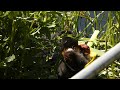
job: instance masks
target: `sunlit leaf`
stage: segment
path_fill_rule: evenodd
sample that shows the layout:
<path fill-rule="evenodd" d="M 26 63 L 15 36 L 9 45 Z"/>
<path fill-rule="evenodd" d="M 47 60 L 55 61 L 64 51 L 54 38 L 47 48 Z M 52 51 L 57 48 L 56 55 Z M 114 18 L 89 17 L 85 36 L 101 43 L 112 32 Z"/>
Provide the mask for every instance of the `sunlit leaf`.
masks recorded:
<path fill-rule="evenodd" d="M 93 40 L 94 42 L 97 38 L 98 33 L 99 35 L 99 30 L 95 30 L 89 41 L 91 41 L 86 44 L 91 47 L 93 44 Z"/>
<path fill-rule="evenodd" d="M 91 52 L 93 52 L 97 54 L 95 55 L 101 56 L 106 52 L 99 50 L 92 48 L 90 48 Z"/>
<path fill-rule="evenodd" d="M 54 25 L 46 26 L 49 28 L 55 27 L 57 25 L 52 24 Z"/>
<path fill-rule="evenodd" d="M 12 56 L 11 56 L 4 58 L 8 61 L 6 62 L 10 62 L 14 60 L 15 59 L 15 55 L 13 53 Z"/>

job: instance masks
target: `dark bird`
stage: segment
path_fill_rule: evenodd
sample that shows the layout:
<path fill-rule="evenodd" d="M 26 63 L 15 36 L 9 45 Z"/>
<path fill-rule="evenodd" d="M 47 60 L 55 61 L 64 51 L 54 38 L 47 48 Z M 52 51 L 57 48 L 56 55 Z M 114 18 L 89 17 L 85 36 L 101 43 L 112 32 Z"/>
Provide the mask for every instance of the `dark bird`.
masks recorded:
<path fill-rule="evenodd" d="M 67 79 L 71 77 L 78 72 L 84 68 L 85 66 L 89 61 L 87 56 L 89 56 L 90 52 L 89 47 L 86 45 L 78 45 L 78 41 L 70 37 L 64 37 L 62 40 L 62 46 L 61 51 L 63 58 L 58 67 L 58 79 Z"/>

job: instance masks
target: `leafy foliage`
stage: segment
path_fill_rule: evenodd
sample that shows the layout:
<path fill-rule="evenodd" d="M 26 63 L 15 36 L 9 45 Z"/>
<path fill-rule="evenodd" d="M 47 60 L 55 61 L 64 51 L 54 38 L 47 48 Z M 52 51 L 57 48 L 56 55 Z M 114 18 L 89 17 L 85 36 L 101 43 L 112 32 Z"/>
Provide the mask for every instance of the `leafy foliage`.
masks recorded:
<path fill-rule="evenodd" d="M 60 36 L 56 33 L 58 33 L 61 31 L 74 30 L 72 31 L 76 34 L 75 35 L 74 37 L 81 41 L 85 41 L 85 42 L 90 39 L 85 39 L 87 34 L 87 36 L 94 32 L 96 29 L 100 31 L 100 34 L 98 38 L 93 44 L 92 48 L 99 50 L 103 50 L 106 51 L 113 47 L 115 45 L 120 41 L 119 29 L 120 23 L 120 16 L 119 11 L 109 11 L 108 16 L 107 22 L 102 28 L 100 24 L 104 16 L 104 11 L 99 12 L 98 14 L 95 10 L 94 13 L 94 17 L 91 17 L 89 11 L 67 11 L 69 12 L 63 11 L 0 11 L 0 78 L 3 79 L 53 79 L 57 78 L 56 73 L 56 69 L 59 63 L 60 59 L 59 55 L 53 64 L 50 63 L 52 62 L 50 58 L 52 57 L 54 53 L 59 54 L 60 45 L 59 41 L 62 36 Z M 113 78 L 119 78 L 119 62 L 117 61 L 115 62 L 109 66 L 110 70 L 112 73 Z M 78 24 L 78 16 L 86 18 L 86 22 L 89 22 L 86 26 L 82 31 L 78 33 L 77 30 Z M 101 74 L 100 73 L 100 77 L 106 78 L 110 78 L 110 74 L 108 74 L 109 69 L 105 69 L 104 71 L 108 73 Z M 98 21 L 98 17 L 99 19 L 102 14 L 101 20 L 99 23 Z"/>
<path fill-rule="evenodd" d="M 37 79 L 52 78 L 56 78 L 56 66 L 58 62 L 53 65 L 51 65 L 48 62 L 52 56 L 54 52 L 54 51 L 58 52 L 60 46 L 58 42 L 59 41 L 59 37 L 53 37 L 55 33 L 56 33 L 61 30 L 62 30 L 66 29 L 64 28 L 66 23 L 63 21 L 67 21 L 68 23 L 71 21 L 73 21 L 73 16 L 71 19 L 69 15 L 67 17 L 67 12 L 51 11 L 4 11 L 6 12 L 1 11 L 0 14 L 0 54 L 0 69 L 1 73 L 0 74 L 0 78 L 22 79 Z M 71 26 L 73 25 L 75 24 L 71 24 Z"/>

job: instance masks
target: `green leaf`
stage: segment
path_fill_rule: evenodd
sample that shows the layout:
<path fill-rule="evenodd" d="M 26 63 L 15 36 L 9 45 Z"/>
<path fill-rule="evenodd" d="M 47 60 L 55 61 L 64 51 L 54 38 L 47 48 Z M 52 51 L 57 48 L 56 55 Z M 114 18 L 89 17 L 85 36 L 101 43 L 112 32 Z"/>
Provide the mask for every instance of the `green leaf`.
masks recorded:
<path fill-rule="evenodd" d="M 6 62 L 10 62 L 14 60 L 15 59 L 15 55 L 13 53 L 12 56 L 11 56 L 4 58 L 8 61 Z"/>
<path fill-rule="evenodd" d="M 78 45 L 83 44 L 84 44 L 90 40 L 90 38 L 82 38 L 78 40 Z"/>
<path fill-rule="evenodd" d="M 3 60 L 1 63 L 0 61 L 0 68 L 6 67 L 7 66 L 6 63 L 5 64 Z"/>
<path fill-rule="evenodd" d="M 102 56 L 105 52 L 97 49 L 91 48 L 90 47 L 91 51 L 91 52 L 95 52 L 98 56 Z"/>
<path fill-rule="evenodd" d="M 4 15 L 5 16 L 9 15 L 11 11 L 6 11 Z"/>
<path fill-rule="evenodd" d="M 96 39 L 97 39 L 97 35 L 99 34 L 99 30 L 95 30 L 93 34 L 90 39 L 91 42 L 90 43 L 89 41 L 87 45 L 91 47 Z"/>
<path fill-rule="evenodd" d="M 49 28 L 55 27 L 56 25 L 54 23 L 53 25 L 47 26 Z"/>

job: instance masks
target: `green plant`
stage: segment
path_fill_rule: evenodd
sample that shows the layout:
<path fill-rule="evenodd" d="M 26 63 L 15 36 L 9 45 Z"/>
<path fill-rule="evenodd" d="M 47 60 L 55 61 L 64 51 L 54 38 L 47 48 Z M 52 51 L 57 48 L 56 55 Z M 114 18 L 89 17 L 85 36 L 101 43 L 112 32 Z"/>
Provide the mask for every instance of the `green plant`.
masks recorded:
<path fill-rule="evenodd" d="M 95 30 L 99 30 L 99 34 L 97 38 L 98 39 L 93 42 L 92 48 L 93 48 L 98 51 L 107 51 L 114 46 L 120 41 L 120 12 L 118 11 L 108 11 L 107 18 L 107 22 L 103 27 L 101 23 L 106 16 L 105 11 L 93 11 L 94 13 L 94 17 L 90 16 L 91 12 L 89 11 L 0 11 L 0 78 L 3 79 L 8 79 L 6 78 L 13 79 L 50 79 L 57 78 L 56 73 L 57 65 L 59 64 L 60 58 L 60 57 L 57 58 L 55 63 L 51 64 L 50 58 L 52 57 L 55 52 L 59 53 L 60 46 L 59 42 L 62 36 L 60 36 L 56 35 L 54 38 L 54 34 L 59 33 L 57 32 L 62 31 L 73 30 L 74 34 L 76 35 L 72 36 L 80 41 L 86 42 L 85 43 L 89 41 L 89 38 L 86 38 L 85 35 L 90 36 L 88 35 L 92 35 Z M 113 73 L 113 77 L 112 78 L 119 78 L 119 61 L 117 60 L 112 64 L 108 67 L 111 68 L 111 72 Z M 86 19 L 85 24 L 86 22 L 86 27 L 80 32 L 78 34 L 77 29 L 78 25 L 77 24 L 78 20 L 78 16 L 80 16 Z M 111 78 L 108 73 L 109 71 L 107 67 L 106 69 L 102 71 L 108 72 L 103 75 L 104 74 L 99 74 L 100 77 L 107 78 Z"/>

